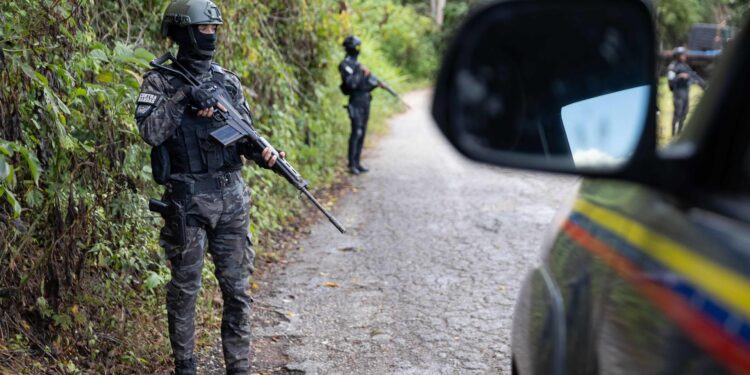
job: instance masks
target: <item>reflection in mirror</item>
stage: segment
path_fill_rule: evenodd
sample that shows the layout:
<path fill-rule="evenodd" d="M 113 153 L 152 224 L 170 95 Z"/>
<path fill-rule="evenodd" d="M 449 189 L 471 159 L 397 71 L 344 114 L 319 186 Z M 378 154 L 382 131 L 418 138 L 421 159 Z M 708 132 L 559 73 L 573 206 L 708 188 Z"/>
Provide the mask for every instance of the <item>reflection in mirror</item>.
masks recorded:
<path fill-rule="evenodd" d="M 615 171 L 627 162 L 639 145 L 653 96 L 654 60 L 651 19 L 647 10 L 639 1 L 612 0 L 607 2 L 585 1 L 568 3 L 547 1 L 531 2 L 502 2 L 492 6 L 470 21 L 457 37 L 452 53 L 444 67 L 436 93 L 434 113 L 449 138 L 464 153 L 474 158 L 506 165 L 574 172 L 583 169 Z"/>
<path fill-rule="evenodd" d="M 646 114 L 650 92 L 650 86 L 645 85 L 637 87 L 603 95 L 573 103 L 563 107 L 561 113 L 564 129 L 576 168 L 616 168 L 629 159 L 639 140 L 641 125 Z"/>

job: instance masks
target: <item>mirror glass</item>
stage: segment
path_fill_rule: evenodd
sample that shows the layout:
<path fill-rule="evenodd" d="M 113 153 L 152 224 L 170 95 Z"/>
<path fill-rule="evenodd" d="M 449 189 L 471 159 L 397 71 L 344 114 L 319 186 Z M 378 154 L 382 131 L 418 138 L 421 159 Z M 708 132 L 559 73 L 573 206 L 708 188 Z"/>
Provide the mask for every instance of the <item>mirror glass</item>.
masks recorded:
<path fill-rule="evenodd" d="M 630 155 L 637 145 L 643 125 L 650 92 L 649 86 L 645 85 L 633 88 L 606 94 L 569 104 L 563 107 L 561 111 L 562 123 L 576 168 L 597 167 L 601 168 L 616 167 L 627 161 Z"/>
<path fill-rule="evenodd" d="M 654 92 L 654 54 L 651 19 L 646 8 L 638 1 L 615 0 L 606 2 L 500 2 L 471 17 L 457 35 L 451 52 L 444 63 L 435 96 L 433 111 L 443 131 L 462 152 L 472 158 L 501 165 L 574 172 L 578 170 L 609 171 L 620 169 L 631 157 L 639 145 Z"/>

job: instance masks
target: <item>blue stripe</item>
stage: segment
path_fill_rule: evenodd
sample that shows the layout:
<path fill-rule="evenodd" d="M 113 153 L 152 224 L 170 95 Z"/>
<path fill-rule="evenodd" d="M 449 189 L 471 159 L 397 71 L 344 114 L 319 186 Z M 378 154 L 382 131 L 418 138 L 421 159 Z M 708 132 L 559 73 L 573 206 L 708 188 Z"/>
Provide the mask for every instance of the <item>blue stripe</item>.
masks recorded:
<path fill-rule="evenodd" d="M 700 289 L 695 287 L 679 274 L 668 268 L 613 233 L 600 226 L 584 215 L 578 212 L 573 212 L 569 218 L 569 220 L 582 228 L 598 239 L 613 247 L 622 256 L 637 265 L 650 280 L 669 289 L 686 301 L 698 311 L 708 316 L 729 334 L 742 339 L 745 343 L 750 344 L 750 325 L 742 316 L 734 314 L 716 302 L 711 296 Z"/>

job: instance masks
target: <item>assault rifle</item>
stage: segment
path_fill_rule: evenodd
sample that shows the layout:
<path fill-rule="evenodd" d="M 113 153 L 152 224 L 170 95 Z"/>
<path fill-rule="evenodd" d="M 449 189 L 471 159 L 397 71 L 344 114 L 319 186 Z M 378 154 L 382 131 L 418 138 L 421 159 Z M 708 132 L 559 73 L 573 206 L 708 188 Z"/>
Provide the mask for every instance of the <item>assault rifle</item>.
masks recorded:
<path fill-rule="evenodd" d="M 395 97 L 403 104 L 408 108 L 406 109 L 412 109 L 402 98 L 398 93 L 394 90 L 385 82 L 379 79 L 378 77 L 371 73 L 368 77 L 371 84 L 376 85 L 384 89 L 393 96 Z"/>
<path fill-rule="evenodd" d="M 281 158 L 277 150 L 265 139 L 259 135 L 253 127 L 252 120 L 245 116 L 241 115 L 228 99 L 223 95 L 217 94 L 216 99 L 227 111 L 215 110 L 213 115 L 214 120 L 225 125 L 210 133 L 211 137 L 224 146 L 228 146 L 242 139 L 246 139 L 261 151 L 269 146 L 277 159 L 273 169 L 307 197 L 328 219 L 342 234 L 345 230 L 335 217 L 330 214 L 315 198 L 307 189 L 308 183 L 285 159 Z M 171 53 L 168 52 L 162 56 L 152 61 L 150 65 L 159 70 L 174 74 L 184 79 L 188 85 L 200 86 L 199 80 L 195 77 L 177 61 Z M 172 63 L 168 66 L 163 65 L 168 61 Z"/>

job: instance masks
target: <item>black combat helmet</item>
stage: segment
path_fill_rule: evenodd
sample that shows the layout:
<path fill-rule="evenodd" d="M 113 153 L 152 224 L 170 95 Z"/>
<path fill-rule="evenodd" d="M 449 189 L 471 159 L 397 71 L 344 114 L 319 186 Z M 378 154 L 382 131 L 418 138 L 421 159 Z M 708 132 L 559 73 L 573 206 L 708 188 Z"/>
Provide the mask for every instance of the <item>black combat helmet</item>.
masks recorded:
<path fill-rule="evenodd" d="M 209 0 L 173 0 L 166 9 L 162 22 L 162 35 L 170 38 L 179 45 L 195 55 L 211 58 L 214 54 L 215 46 L 215 35 L 211 36 L 201 36 L 197 30 L 198 25 L 223 25 L 223 20 L 221 14 L 215 3 Z"/>
<path fill-rule="evenodd" d="M 346 37 L 342 45 L 343 45 L 348 55 L 359 55 L 360 47 L 362 43 L 360 39 L 355 36 L 351 35 Z"/>

